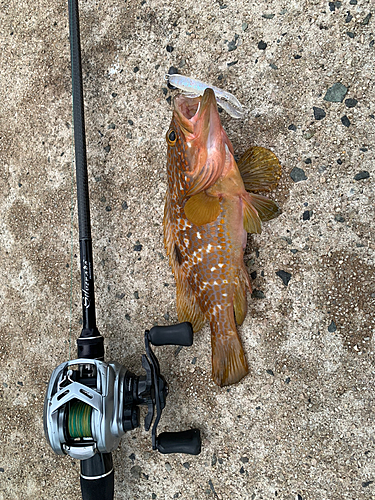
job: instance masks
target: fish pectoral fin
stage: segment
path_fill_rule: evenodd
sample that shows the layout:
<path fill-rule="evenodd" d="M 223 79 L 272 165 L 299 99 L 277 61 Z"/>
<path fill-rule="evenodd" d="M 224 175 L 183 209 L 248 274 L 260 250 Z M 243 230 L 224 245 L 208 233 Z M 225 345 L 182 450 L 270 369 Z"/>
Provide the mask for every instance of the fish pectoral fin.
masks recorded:
<path fill-rule="evenodd" d="M 187 321 L 191 323 L 194 331 L 195 332 L 201 329 L 206 319 L 199 306 L 190 285 L 186 279 L 182 277 L 178 280 L 176 276 L 176 304 L 179 322 L 183 322 Z"/>
<path fill-rule="evenodd" d="M 242 196 L 243 206 L 243 222 L 245 231 L 249 233 L 256 233 L 260 234 L 262 230 L 261 220 L 259 216 L 257 211 L 252 204 L 249 197 L 251 195 L 247 194 L 247 196 Z"/>
<path fill-rule="evenodd" d="M 189 198 L 186 203 L 184 209 L 185 214 L 188 220 L 194 225 L 199 226 L 207 224 L 212 222 L 216 220 L 219 215 L 221 211 L 220 202 L 218 198 L 214 196 L 207 195 L 205 191 L 203 191 Z"/>
<path fill-rule="evenodd" d="M 248 197 L 250 200 L 251 205 L 255 208 L 262 222 L 268 221 L 280 215 L 281 211 L 277 204 L 272 200 L 264 196 L 258 194 L 250 193 L 249 192 Z"/>
<path fill-rule="evenodd" d="M 238 162 L 237 165 L 241 174 L 246 190 L 251 192 L 268 191 L 275 189 L 281 176 L 281 167 L 279 161 L 272 151 L 262 147 L 253 146 L 249 148 L 243 155 Z"/>

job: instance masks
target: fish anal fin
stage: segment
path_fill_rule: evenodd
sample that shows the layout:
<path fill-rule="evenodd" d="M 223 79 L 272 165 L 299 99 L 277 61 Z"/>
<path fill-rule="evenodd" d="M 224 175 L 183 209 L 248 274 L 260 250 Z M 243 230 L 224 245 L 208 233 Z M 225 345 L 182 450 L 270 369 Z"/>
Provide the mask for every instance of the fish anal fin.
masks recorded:
<path fill-rule="evenodd" d="M 201 329 L 206 320 L 206 319 L 199 306 L 190 285 L 186 279 L 179 278 L 181 279 L 176 279 L 176 304 L 179 322 L 183 322 L 187 321 L 191 323 L 194 331 L 195 332 Z"/>
<path fill-rule="evenodd" d="M 268 221 L 278 216 L 281 212 L 277 204 L 272 200 L 264 196 L 257 194 L 249 193 L 248 198 L 251 204 L 256 210 L 262 222 Z"/>
<path fill-rule="evenodd" d="M 247 312 L 246 287 L 246 283 L 242 280 L 239 280 L 239 283 L 236 285 L 234 293 L 234 299 L 233 304 L 236 323 L 241 326 L 246 316 Z"/>
<path fill-rule="evenodd" d="M 215 383 L 221 387 L 237 383 L 248 374 L 248 367 L 242 345 L 236 329 L 233 316 L 231 323 L 231 327 L 229 331 L 220 331 L 227 323 L 212 321 L 211 324 L 212 363 L 212 377 Z"/>
<path fill-rule="evenodd" d="M 243 206 L 243 223 L 245 231 L 249 233 L 256 233 L 260 234 L 262 230 L 261 220 L 259 216 L 257 211 L 252 204 L 249 197 L 251 195 L 247 194 L 247 196 L 242 196 Z"/>
<path fill-rule="evenodd" d="M 219 215 L 221 211 L 220 202 L 218 198 L 214 196 L 207 195 L 205 191 L 203 191 L 189 198 L 186 203 L 184 208 L 185 214 L 188 220 L 194 225 L 199 226 L 210 223 L 216 220 Z"/>
<path fill-rule="evenodd" d="M 266 191 L 271 191 L 277 186 L 281 175 L 281 167 L 278 159 L 273 152 L 263 147 L 253 146 L 248 149 L 243 155 L 238 162 L 237 165 L 241 174 L 246 190 L 253 192 Z"/>

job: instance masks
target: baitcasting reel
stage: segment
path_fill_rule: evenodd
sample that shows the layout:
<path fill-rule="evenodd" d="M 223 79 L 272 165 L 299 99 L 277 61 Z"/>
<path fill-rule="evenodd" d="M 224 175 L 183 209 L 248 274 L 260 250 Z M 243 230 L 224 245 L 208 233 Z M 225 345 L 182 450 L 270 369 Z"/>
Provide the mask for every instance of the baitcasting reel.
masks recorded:
<path fill-rule="evenodd" d="M 44 410 L 44 425 L 45 435 L 54 452 L 61 455 L 66 454 L 76 459 L 83 460 L 91 459 L 96 453 L 107 454 L 116 449 L 123 434 L 140 425 L 139 405 L 147 405 L 148 411 L 145 421 L 145 431 L 149 430 L 153 420 L 156 406 L 156 415 L 152 429 L 152 447 L 163 453 L 186 453 L 196 455 L 200 453 L 201 444 L 199 429 L 193 429 L 181 432 L 165 432 L 157 436 L 156 431 L 168 392 L 168 386 L 160 371 L 159 363 L 149 344 L 192 346 L 193 334 L 190 322 L 164 327 L 154 327 L 145 333 L 145 344 L 146 354 L 142 355 L 142 365 L 146 372 L 145 376 L 136 376 L 117 362 L 105 362 L 95 359 L 80 358 L 63 363 L 53 371 L 46 394 Z"/>

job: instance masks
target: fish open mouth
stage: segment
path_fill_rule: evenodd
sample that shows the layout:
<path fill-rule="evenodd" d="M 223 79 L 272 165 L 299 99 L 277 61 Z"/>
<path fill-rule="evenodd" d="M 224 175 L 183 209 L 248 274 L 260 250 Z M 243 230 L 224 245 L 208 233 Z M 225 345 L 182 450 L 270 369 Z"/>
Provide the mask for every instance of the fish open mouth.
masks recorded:
<path fill-rule="evenodd" d="M 175 109 L 179 114 L 183 115 L 185 119 L 191 120 L 197 113 L 199 109 L 200 105 L 201 97 L 192 98 L 182 95 L 178 95 L 174 101 L 175 105 Z"/>
<path fill-rule="evenodd" d="M 181 94 L 175 97 L 174 102 L 174 109 L 183 132 L 186 134 L 191 134 L 198 132 L 194 129 L 199 122 L 199 128 L 210 128 L 210 119 L 212 112 L 217 115 L 217 108 L 215 95 L 213 89 L 207 88 L 202 97 L 189 97 Z"/>

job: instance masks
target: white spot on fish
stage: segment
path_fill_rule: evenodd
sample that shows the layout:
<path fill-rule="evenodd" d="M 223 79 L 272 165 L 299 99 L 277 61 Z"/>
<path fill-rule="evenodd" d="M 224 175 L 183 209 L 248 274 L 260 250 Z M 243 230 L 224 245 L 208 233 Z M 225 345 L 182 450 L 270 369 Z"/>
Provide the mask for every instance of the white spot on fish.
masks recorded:
<path fill-rule="evenodd" d="M 211 273 L 212 272 L 216 270 L 216 267 L 212 267 L 211 269 Z"/>
<path fill-rule="evenodd" d="M 213 285 L 214 283 L 214 285 L 218 285 L 217 281 L 214 281 Z"/>
<path fill-rule="evenodd" d="M 201 239 L 201 236 L 199 232 L 197 232 L 197 238 L 200 239 Z"/>
<path fill-rule="evenodd" d="M 229 282 L 226 280 L 222 280 L 224 281 L 222 282 L 227 284 Z"/>
<path fill-rule="evenodd" d="M 223 293 L 222 296 L 225 297 L 228 295 L 225 293 Z"/>
<path fill-rule="evenodd" d="M 221 269 L 224 265 L 223 263 L 219 263 L 218 265 Z"/>
<path fill-rule="evenodd" d="M 206 249 L 206 253 L 210 253 L 212 246 L 213 245 L 209 244 L 208 245 Z"/>
<path fill-rule="evenodd" d="M 220 245 L 217 246 L 218 249 L 222 249 L 222 246 Z"/>
<path fill-rule="evenodd" d="M 183 238 L 185 239 L 183 240 L 186 247 L 189 247 L 190 242 L 189 241 L 187 238 Z"/>

